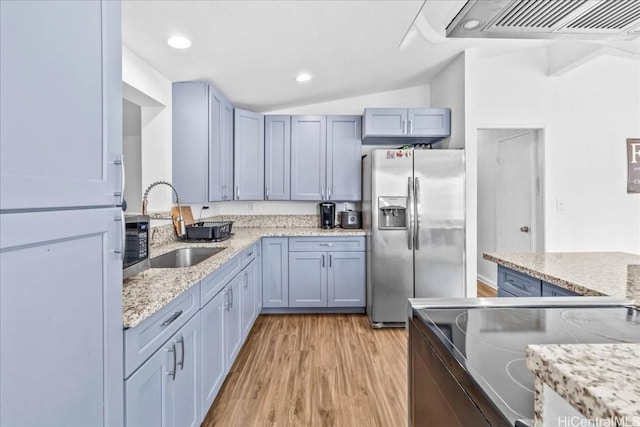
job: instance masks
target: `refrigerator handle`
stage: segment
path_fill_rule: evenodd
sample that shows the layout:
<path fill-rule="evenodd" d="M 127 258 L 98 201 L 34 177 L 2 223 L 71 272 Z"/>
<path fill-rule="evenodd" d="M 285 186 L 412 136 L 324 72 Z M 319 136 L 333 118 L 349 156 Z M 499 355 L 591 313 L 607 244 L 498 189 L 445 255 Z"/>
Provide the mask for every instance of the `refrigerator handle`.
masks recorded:
<path fill-rule="evenodd" d="M 408 204 L 407 211 L 409 216 L 408 227 L 407 226 L 408 234 L 408 249 L 413 251 L 413 243 L 414 239 L 413 230 L 413 201 L 414 189 L 413 178 L 409 176 L 408 181 Z"/>
<path fill-rule="evenodd" d="M 415 249 L 420 251 L 420 221 L 419 217 L 420 207 L 420 181 L 418 177 L 415 178 L 414 193 L 414 199 L 415 211 L 414 215 L 415 227 Z"/>

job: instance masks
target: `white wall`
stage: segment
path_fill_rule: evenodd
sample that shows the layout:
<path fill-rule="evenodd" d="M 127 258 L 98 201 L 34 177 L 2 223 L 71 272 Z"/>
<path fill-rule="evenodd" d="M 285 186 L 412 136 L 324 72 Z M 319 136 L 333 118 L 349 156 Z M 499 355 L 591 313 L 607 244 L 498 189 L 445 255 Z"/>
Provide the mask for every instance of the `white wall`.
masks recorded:
<path fill-rule="evenodd" d="M 477 162 L 478 166 L 477 187 L 478 206 L 477 211 L 477 277 L 485 283 L 495 285 L 497 280 L 497 273 L 496 264 L 482 259 L 482 254 L 486 252 L 496 252 L 496 243 L 496 168 L 497 146 L 494 131 L 490 130 L 480 130 L 478 134 Z"/>
<path fill-rule="evenodd" d="M 172 113 L 171 109 L 172 91 L 171 82 L 143 61 L 123 45 L 123 97 L 129 101 L 141 106 L 141 176 L 142 192 L 151 183 L 158 180 L 172 181 Z M 169 211 L 172 205 L 172 192 L 170 188 L 164 186 L 154 188 L 149 197 L 149 211 Z M 128 200 L 128 212 L 139 212 L 141 208 L 141 200 Z"/>
<path fill-rule="evenodd" d="M 474 68 L 478 103 L 472 112 L 476 127 L 489 128 L 510 126 L 515 128 L 526 127 L 545 128 L 545 191 L 546 251 L 620 251 L 640 253 L 640 197 L 626 194 L 626 157 L 625 138 L 640 136 L 640 61 L 610 56 L 599 57 L 561 76 L 547 77 L 547 57 L 545 48 L 498 57 L 478 59 Z M 556 210 L 556 199 L 564 201 L 564 211 Z M 472 161 L 468 151 L 467 162 Z"/>
<path fill-rule="evenodd" d="M 128 202 L 134 202 L 133 210 L 138 209 L 139 202 L 142 198 L 142 182 L 141 171 L 142 157 L 141 134 L 141 106 L 123 99 L 123 153 L 125 160 L 124 164 L 126 177 L 124 193 L 124 199 Z"/>

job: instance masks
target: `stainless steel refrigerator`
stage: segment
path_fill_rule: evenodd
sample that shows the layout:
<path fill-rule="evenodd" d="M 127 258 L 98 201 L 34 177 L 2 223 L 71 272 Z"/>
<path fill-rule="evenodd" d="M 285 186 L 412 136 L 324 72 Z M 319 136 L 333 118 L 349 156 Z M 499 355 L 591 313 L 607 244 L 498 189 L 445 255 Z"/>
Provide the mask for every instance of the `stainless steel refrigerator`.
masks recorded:
<path fill-rule="evenodd" d="M 407 298 L 432 297 L 436 298 L 463 297 L 465 286 L 465 193 L 464 150 L 424 149 L 399 150 L 395 149 L 373 149 L 363 160 L 363 226 L 367 232 L 367 312 L 372 326 L 377 327 L 403 325 L 407 318 Z"/>

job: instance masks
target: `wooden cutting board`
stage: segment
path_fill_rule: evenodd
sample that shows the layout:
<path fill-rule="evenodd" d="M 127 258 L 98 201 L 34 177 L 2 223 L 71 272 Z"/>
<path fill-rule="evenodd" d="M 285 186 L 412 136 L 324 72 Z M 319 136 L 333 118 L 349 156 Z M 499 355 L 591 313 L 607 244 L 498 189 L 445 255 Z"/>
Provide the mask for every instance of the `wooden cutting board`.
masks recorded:
<path fill-rule="evenodd" d="M 177 206 L 172 207 L 172 215 L 174 227 L 175 231 L 176 229 L 176 234 L 179 234 L 179 224 L 176 218 L 179 216 L 179 212 L 181 212 L 181 215 L 185 223 L 185 226 L 194 224 L 193 214 L 190 206 L 186 205 L 187 206 L 181 206 L 181 211 L 179 211 Z"/>

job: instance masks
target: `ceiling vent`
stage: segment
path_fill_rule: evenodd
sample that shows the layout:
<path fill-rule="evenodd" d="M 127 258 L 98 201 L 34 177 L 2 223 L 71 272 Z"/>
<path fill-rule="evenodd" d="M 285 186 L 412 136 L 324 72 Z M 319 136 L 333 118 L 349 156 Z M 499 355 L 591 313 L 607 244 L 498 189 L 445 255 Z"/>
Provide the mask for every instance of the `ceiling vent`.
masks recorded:
<path fill-rule="evenodd" d="M 630 40 L 640 36 L 640 1 L 636 0 L 486 0 L 469 0 L 447 27 L 447 37 L 482 38 L 520 38 L 543 39 L 562 38 L 591 40 L 595 39 Z"/>

